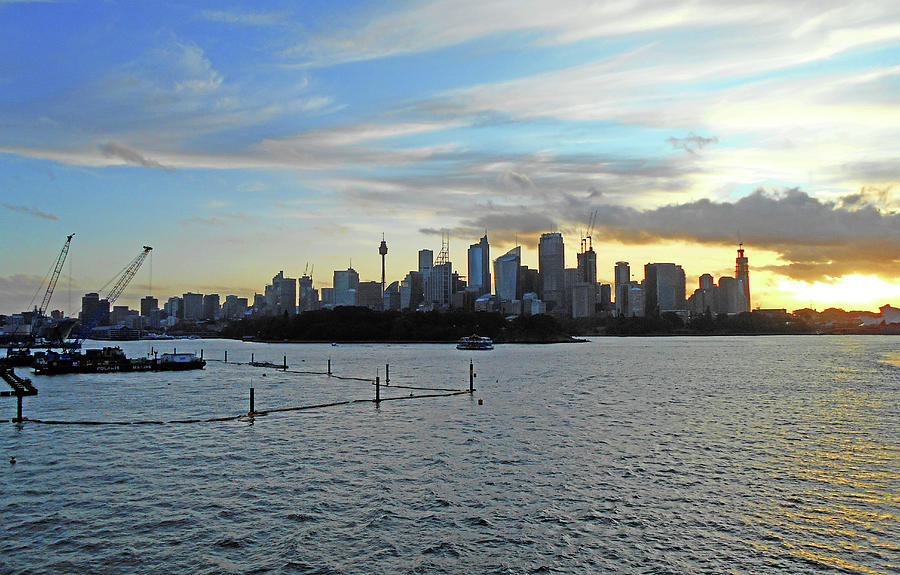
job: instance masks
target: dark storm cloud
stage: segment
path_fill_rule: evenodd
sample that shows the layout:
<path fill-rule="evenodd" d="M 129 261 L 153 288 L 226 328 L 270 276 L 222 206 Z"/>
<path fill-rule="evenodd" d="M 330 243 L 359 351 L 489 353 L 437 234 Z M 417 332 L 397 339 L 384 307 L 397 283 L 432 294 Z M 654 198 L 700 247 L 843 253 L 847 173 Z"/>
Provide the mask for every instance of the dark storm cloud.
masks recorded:
<path fill-rule="evenodd" d="M 2 205 L 8 210 L 50 220 L 58 220 L 57 216 L 44 212 L 32 207 L 20 205 L 14 205 L 3 203 Z"/>
<path fill-rule="evenodd" d="M 759 190 L 732 203 L 703 200 L 645 210 L 613 205 L 598 206 L 598 226 L 607 236 L 629 243 L 647 243 L 663 240 L 680 240 L 704 243 L 736 243 L 740 238 L 745 244 L 778 252 L 788 264 L 771 268 L 797 279 L 811 280 L 851 273 L 876 273 L 900 278 L 900 213 L 880 210 L 872 205 L 861 204 L 862 198 L 855 194 L 840 202 L 823 201 L 795 188 L 778 193 Z"/>
<path fill-rule="evenodd" d="M 108 158 L 116 158 L 121 160 L 128 164 L 132 165 L 169 170 L 174 170 L 174 168 L 164 165 L 154 160 L 147 158 L 135 150 L 124 145 L 114 142 L 110 142 L 99 146 L 100 151 Z"/>

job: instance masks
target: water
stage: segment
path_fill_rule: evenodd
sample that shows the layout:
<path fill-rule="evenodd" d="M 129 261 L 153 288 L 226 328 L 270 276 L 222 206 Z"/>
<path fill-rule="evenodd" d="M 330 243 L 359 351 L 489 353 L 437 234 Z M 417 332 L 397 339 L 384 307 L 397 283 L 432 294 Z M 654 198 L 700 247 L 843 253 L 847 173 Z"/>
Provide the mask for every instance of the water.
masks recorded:
<path fill-rule="evenodd" d="M 544 346 L 502 345 L 492 352 L 460 352 L 447 345 L 270 345 L 220 341 L 182 341 L 159 344 L 163 351 L 204 351 L 205 357 L 248 362 L 250 356 L 279 363 L 285 353 L 293 370 L 323 371 L 330 356 L 337 374 L 372 377 L 390 362 L 392 384 L 467 389 L 469 357 L 476 361 L 476 395 L 353 404 L 221 423 L 111 426 L 1 425 L 0 573 L 550 573 L 834 573 L 900 573 L 900 344 L 894 336 L 601 339 L 585 344 Z M 64 420 L 167 420 L 235 415 L 248 410 L 248 386 L 255 386 L 257 410 L 374 397 L 371 384 L 211 362 L 203 372 L 32 377 L 41 394 L 25 399 L 25 417 Z M 150 343 L 123 344 L 130 353 L 146 353 Z M 0 417 L 13 417 L 15 400 L 5 399 Z M 382 397 L 408 396 L 411 390 L 386 388 Z"/>

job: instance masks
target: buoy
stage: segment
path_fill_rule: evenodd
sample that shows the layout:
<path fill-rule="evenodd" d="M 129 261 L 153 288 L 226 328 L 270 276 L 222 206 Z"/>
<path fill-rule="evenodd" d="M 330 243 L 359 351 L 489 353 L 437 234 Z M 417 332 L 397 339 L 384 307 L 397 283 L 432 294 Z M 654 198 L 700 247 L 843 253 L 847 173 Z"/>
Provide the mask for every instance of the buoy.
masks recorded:
<path fill-rule="evenodd" d="M 9 462 L 12 466 L 13 465 L 16 463 L 16 458 L 13 456 L 11 456 L 9 460 Z"/>
<path fill-rule="evenodd" d="M 483 405 L 483 401 L 482 399 L 478 399 L 478 405 Z"/>

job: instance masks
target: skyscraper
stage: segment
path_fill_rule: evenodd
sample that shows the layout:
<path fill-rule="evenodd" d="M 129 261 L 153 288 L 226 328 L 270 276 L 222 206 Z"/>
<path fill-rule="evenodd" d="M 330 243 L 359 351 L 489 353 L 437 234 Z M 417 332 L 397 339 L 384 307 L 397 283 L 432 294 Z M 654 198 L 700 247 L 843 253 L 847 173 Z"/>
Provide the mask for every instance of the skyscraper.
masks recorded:
<path fill-rule="evenodd" d="M 318 309 L 319 300 L 317 291 L 313 287 L 313 280 L 310 275 L 305 274 L 298 279 L 299 289 L 299 310 L 301 313 Z"/>
<path fill-rule="evenodd" d="M 421 273 L 425 272 L 433 267 L 434 263 L 434 259 L 433 250 L 423 249 L 418 251 L 418 271 Z"/>
<path fill-rule="evenodd" d="M 521 248 L 517 246 L 495 260 L 494 264 L 495 290 L 497 297 L 500 302 L 517 300 L 520 296 L 519 275 L 519 270 L 521 262 Z"/>
<path fill-rule="evenodd" d="M 468 252 L 468 285 L 477 295 L 488 294 L 491 292 L 490 254 L 490 248 L 486 233 L 478 243 L 470 245 Z"/>
<path fill-rule="evenodd" d="M 351 306 L 356 305 L 355 297 L 359 282 L 359 274 L 351 267 L 346 270 L 335 270 L 333 274 L 334 306 Z"/>
<path fill-rule="evenodd" d="M 743 244 L 739 244 L 738 255 L 736 259 L 735 274 L 735 278 L 739 285 L 736 287 L 739 291 L 739 306 L 738 313 L 743 312 L 749 312 L 751 308 L 748 258 L 744 256 Z"/>
<path fill-rule="evenodd" d="M 620 317 L 626 317 L 632 315 L 629 310 L 629 297 L 631 280 L 629 262 L 620 261 L 615 264 L 614 274 L 615 278 L 614 288 L 615 294 L 616 315 Z"/>
<path fill-rule="evenodd" d="M 202 318 L 203 306 L 203 294 L 189 292 L 182 295 L 183 302 L 184 314 L 184 320 L 198 320 Z"/>
<path fill-rule="evenodd" d="M 644 307 L 645 315 L 649 317 L 655 317 L 664 312 L 686 309 L 685 298 L 685 274 L 681 266 L 670 263 L 647 263 L 645 267 L 644 294 Z"/>
<path fill-rule="evenodd" d="M 542 280 L 542 288 L 541 299 L 549 303 L 548 308 L 559 309 L 565 305 L 565 267 L 564 244 L 562 234 L 554 231 L 553 233 L 545 233 L 541 235 L 538 248 L 539 264 L 539 270 Z"/>

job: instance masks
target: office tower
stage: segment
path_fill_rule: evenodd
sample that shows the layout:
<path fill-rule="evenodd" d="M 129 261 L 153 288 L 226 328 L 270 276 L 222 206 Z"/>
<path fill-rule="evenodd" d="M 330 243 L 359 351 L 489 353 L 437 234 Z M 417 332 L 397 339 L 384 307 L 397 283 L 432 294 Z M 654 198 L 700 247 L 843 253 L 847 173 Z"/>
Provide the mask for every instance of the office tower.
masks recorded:
<path fill-rule="evenodd" d="M 578 280 L 581 283 L 597 284 L 597 256 L 595 251 L 591 247 L 587 250 L 577 254 L 577 268 L 579 277 Z"/>
<path fill-rule="evenodd" d="M 362 307 L 367 307 L 374 310 L 382 310 L 383 301 L 383 293 L 381 287 L 381 283 L 376 281 L 368 281 L 364 282 L 359 282 L 356 289 L 356 300 L 355 305 Z"/>
<path fill-rule="evenodd" d="M 309 275 L 305 274 L 298 279 L 299 289 L 299 309 L 300 313 L 311 311 L 318 309 L 319 300 L 318 291 L 313 288 L 313 278 Z"/>
<path fill-rule="evenodd" d="M 228 295 L 225 299 L 222 309 L 223 314 L 226 319 L 241 319 L 245 314 L 248 307 L 248 299 L 239 297 L 235 295 Z"/>
<path fill-rule="evenodd" d="M 735 279 L 738 283 L 738 300 L 737 313 L 750 312 L 751 308 L 748 258 L 744 256 L 743 244 L 739 244 L 738 255 L 736 259 L 735 272 Z"/>
<path fill-rule="evenodd" d="M 203 307 L 203 294 L 189 292 L 182 295 L 184 310 L 183 319 L 196 321 L 202 319 Z"/>
<path fill-rule="evenodd" d="M 265 290 L 266 308 L 269 315 L 282 315 L 285 311 L 290 315 L 296 314 L 297 296 L 297 280 L 294 278 L 285 278 L 282 269 L 272 280 L 272 284 L 267 286 Z"/>
<path fill-rule="evenodd" d="M 169 317 L 179 319 L 184 319 L 184 310 L 183 299 L 176 296 L 174 296 L 169 298 L 167 302 L 164 306 L 164 310 Z"/>
<path fill-rule="evenodd" d="M 148 295 L 140 300 L 140 315 L 144 317 L 149 317 L 153 312 L 158 310 L 158 300 L 152 296 Z"/>
<path fill-rule="evenodd" d="M 620 261 L 615 263 L 614 273 L 615 307 L 616 315 L 620 317 L 626 317 L 630 315 L 628 312 L 629 304 L 628 300 L 629 286 L 631 281 L 629 263 L 624 261 Z"/>
<path fill-rule="evenodd" d="M 494 265 L 495 292 L 499 301 L 501 302 L 518 300 L 521 296 L 519 281 L 519 273 L 521 261 L 521 248 L 517 246 L 495 260 Z"/>
<path fill-rule="evenodd" d="M 334 306 L 351 306 L 356 305 L 356 291 L 359 285 L 359 275 L 352 267 L 345 270 L 336 270 L 333 272 Z"/>
<path fill-rule="evenodd" d="M 490 248 L 486 233 L 478 243 L 470 245 L 468 252 L 468 286 L 472 292 L 478 295 L 487 294 L 491 293 L 490 252 Z"/>
<path fill-rule="evenodd" d="M 115 305 L 110 314 L 110 325 L 117 326 L 124 325 L 129 314 L 129 309 L 127 305 Z"/>
<path fill-rule="evenodd" d="M 423 273 L 416 271 L 410 271 L 402 281 L 400 287 L 400 309 L 407 310 L 415 310 L 424 302 L 425 296 L 424 286 L 425 282 Z"/>
<path fill-rule="evenodd" d="M 428 270 L 429 270 L 433 267 L 434 261 L 433 250 L 423 249 L 418 251 L 418 272 L 423 273 Z"/>
<path fill-rule="evenodd" d="M 401 309 L 400 288 L 400 282 L 394 281 L 385 288 L 384 295 L 384 309 L 388 311 L 395 311 Z"/>
<path fill-rule="evenodd" d="M 541 235 L 538 248 L 539 264 L 539 270 L 542 280 L 542 288 L 541 299 L 548 303 L 548 308 L 551 312 L 556 308 L 562 309 L 565 304 L 565 262 L 563 237 L 559 232 L 545 233 Z"/>
<path fill-rule="evenodd" d="M 97 311 L 99 304 L 99 293 L 87 293 L 82 298 L 82 305 L 81 312 L 79 315 L 79 319 L 83 324 L 91 320 L 91 319 Z"/>
<path fill-rule="evenodd" d="M 645 265 L 644 296 L 644 307 L 645 315 L 649 317 L 656 317 L 665 312 L 685 309 L 685 275 L 681 266 L 670 263 L 650 263 Z"/>
<path fill-rule="evenodd" d="M 218 294 L 207 294 L 203 296 L 203 319 L 213 321 L 218 318 L 220 311 L 220 298 Z"/>
<path fill-rule="evenodd" d="M 713 276 L 707 273 L 708 274 L 702 274 L 699 278 L 699 288 L 702 289 L 710 290 L 714 287 L 714 283 Z"/>

